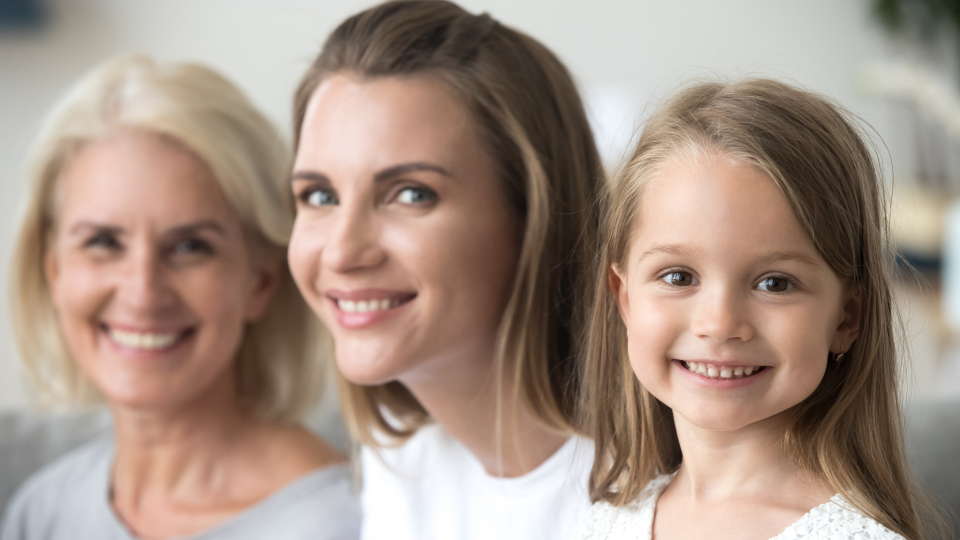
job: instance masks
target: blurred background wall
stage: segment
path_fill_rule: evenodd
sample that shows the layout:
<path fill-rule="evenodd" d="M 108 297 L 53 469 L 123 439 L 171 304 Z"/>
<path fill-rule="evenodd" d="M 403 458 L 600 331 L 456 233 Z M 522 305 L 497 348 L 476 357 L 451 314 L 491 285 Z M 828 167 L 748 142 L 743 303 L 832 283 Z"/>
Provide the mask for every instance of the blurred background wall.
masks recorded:
<path fill-rule="evenodd" d="M 934 32 L 936 19 L 898 34 L 888 32 L 874 13 L 872 0 L 678 0 L 664 3 L 647 0 L 465 0 L 460 3 L 472 11 L 482 11 L 543 41 L 566 62 L 581 86 L 604 155 L 613 166 L 624 151 L 638 118 L 658 99 L 690 77 L 767 75 L 786 79 L 835 98 L 870 123 L 889 148 L 897 184 L 895 202 L 898 242 L 922 271 L 923 286 L 913 279 L 903 279 L 897 293 L 907 318 L 907 343 L 913 369 L 906 391 L 922 397 L 960 397 L 960 359 L 943 294 L 944 243 L 956 242 L 960 252 L 960 218 L 956 219 L 957 235 L 945 234 L 953 211 L 949 201 L 960 193 L 960 105 L 956 31 Z M 146 53 L 161 61 L 193 60 L 211 64 L 236 82 L 283 129 L 289 133 L 291 95 L 297 81 L 331 29 L 345 17 L 374 3 L 360 0 L 36 0 L 44 16 L 38 24 L 0 25 L 0 279 L 4 284 L 24 190 L 24 155 L 46 111 L 73 81 L 103 59 L 121 53 Z M 12 338 L 4 288 L 0 298 L 0 409 L 23 408 L 29 403 Z M 957 318 L 960 322 L 960 291 L 957 287 Z M 14 0 L 0 0 L 1 11 Z"/>

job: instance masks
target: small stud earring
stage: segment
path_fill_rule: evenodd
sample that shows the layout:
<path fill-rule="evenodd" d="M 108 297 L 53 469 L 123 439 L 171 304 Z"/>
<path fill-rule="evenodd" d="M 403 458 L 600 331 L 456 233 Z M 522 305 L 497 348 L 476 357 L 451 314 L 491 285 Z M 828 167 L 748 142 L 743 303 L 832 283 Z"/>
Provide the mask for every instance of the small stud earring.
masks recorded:
<path fill-rule="evenodd" d="M 835 355 L 834 360 L 839 363 L 844 355 L 845 353 L 842 342 L 840 342 L 841 353 Z"/>

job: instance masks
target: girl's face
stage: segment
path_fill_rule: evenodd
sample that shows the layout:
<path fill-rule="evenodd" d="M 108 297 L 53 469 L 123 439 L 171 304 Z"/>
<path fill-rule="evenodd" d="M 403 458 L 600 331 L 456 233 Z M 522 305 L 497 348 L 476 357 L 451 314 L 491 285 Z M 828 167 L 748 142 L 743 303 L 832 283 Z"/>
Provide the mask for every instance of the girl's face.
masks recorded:
<path fill-rule="evenodd" d="M 344 377 L 357 384 L 379 384 L 396 379 L 407 384 L 439 372 L 425 368 L 475 359 L 477 351 L 492 358 L 495 338 L 511 287 L 521 243 L 522 221 L 508 206 L 495 165 L 480 143 L 470 114 L 441 82 L 426 77 L 359 79 L 343 74 L 327 78 L 314 93 L 305 118 L 291 182 L 299 208 L 289 253 L 290 267 L 302 294 L 334 335 L 338 365 Z"/>
<path fill-rule="evenodd" d="M 275 270 L 254 270 L 239 217 L 227 201 L 208 168 L 191 153 L 154 135 L 129 129 L 84 147 L 64 171 L 60 187 L 54 239 L 46 257 L 46 272 L 62 332 L 79 367 L 113 403 L 144 409 L 180 407 L 199 397 L 216 384 L 232 384 L 231 365 L 239 347 L 245 322 L 256 320 L 265 309 L 272 294 Z"/>
<path fill-rule="evenodd" d="M 859 296 L 845 294 L 845 287 L 814 248 L 781 191 L 768 176 L 754 168 L 717 156 L 699 161 L 668 164 L 645 188 L 636 227 L 624 266 L 611 269 L 610 277 L 628 335 L 630 361 L 637 378 L 650 392 L 693 426 L 716 431 L 735 430 L 788 410 L 812 394 L 824 376 L 829 351 L 847 350 L 856 336 L 859 318 Z"/>

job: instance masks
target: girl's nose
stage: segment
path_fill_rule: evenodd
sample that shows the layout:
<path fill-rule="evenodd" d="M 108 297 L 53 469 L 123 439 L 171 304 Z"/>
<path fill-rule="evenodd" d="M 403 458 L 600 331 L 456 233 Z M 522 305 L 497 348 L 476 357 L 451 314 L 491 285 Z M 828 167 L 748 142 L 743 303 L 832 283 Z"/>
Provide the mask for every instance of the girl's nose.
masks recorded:
<path fill-rule="evenodd" d="M 373 210 L 357 205 L 349 206 L 341 205 L 327 233 L 327 241 L 323 247 L 320 263 L 329 270 L 339 273 L 347 273 L 376 267 L 384 261 L 386 254 L 379 241 L 378 229 Z"/>
<path fill-rule="evenodd" d="M 718 343 L 725 343 L 732 340 L 747 341 L 753 337 L 753 328 L 748 316 L 747 299 L 733 291 L 725 289 L 716 289 L 712 291 L 703 291 L 694 310 L 692 321 L 692 332 L 699 337 L 710 339 Z"/>

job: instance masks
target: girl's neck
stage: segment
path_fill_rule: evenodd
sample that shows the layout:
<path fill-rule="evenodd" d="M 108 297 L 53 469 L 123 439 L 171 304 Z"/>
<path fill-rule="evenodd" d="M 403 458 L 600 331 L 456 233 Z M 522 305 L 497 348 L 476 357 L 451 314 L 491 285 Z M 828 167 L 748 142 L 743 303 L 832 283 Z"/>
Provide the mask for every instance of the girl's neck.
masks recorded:
<path fill-rule="evenodd" d="M 798 490 L 811 491 L 818 499 L 831 490 L 823 481 L 805 472 L 794 463 L 783 450 L 782 437 L 786 424 L 788 411 L 733 431 L 714 431 L 700 428 L 686 421 L 681 415 L 673 414 L 683 457 L 682 463 L 675 482 L 694 501 L 708 502 L 747 495 L 786 490 Z"/>
<path fill-rule="evenodd" d="M 489 475 L 515 478 L 531 472 L 556 452 L 570 436 L 546 429 L 528 410 L 516 394 L 512 367 L 504 365 L 502 377 L 498 380 L 492 344 L 488 349 L 468 355 L 459 354 L 447 361 L 436 361 L 401 380 L 436 421 L 471 452 L 480 462 Z M 498 424 L 498 398 L 500 403 Z"/>

